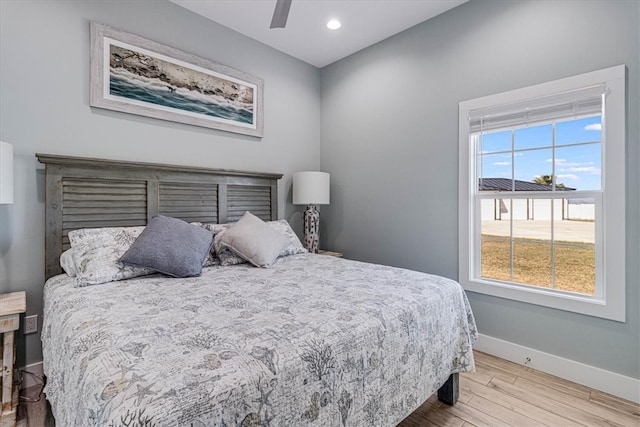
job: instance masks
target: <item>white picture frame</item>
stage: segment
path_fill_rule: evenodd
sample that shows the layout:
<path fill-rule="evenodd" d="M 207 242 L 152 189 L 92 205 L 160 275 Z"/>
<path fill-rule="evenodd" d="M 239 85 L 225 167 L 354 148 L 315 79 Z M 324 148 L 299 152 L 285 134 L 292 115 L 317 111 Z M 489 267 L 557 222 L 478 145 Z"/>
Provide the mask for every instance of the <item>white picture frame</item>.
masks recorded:
<path fill-rule="evenodd" d="M 263 130 L 263 80 L 259 78 L 220 64 L 96 22 L 91 22 L 91 47 L 90 106 L 231 132 L 262 138 Z"/>

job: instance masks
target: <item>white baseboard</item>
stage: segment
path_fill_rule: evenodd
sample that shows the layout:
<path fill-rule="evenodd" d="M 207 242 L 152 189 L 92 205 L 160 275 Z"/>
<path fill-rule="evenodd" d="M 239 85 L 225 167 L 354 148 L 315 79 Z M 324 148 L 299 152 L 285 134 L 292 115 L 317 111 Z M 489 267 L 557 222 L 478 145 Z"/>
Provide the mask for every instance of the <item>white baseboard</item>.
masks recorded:
<path fill-rule="evenodd" d="M 26 366 L 19 369 L 22 373 L 22 382 L 20 388 L 23 389 L 42 384 L 41 378 L 43 377 L 43 362 L 38 362 Z M 34 374 L 39 377 L 35 377 L 22 371 L 26 371 Z"/>
<path fill-rule="evenodd" d="M 473 349 L 525 366 L 525 361 L 529 358 L 526 366 L 580 384 L 608 393 L 633 402 L 640 403 L 640 380 L 595 367 L 506 341 L 486 335 L 480 334 Z"/>

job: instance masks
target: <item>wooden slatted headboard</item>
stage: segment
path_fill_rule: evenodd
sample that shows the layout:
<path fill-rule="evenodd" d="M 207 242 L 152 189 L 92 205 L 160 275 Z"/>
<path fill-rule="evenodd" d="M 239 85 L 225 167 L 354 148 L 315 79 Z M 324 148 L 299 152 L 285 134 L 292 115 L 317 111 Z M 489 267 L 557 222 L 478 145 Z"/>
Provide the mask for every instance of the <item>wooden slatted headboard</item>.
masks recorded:
<path fill-rule="evenodd" d="M 73 230 L 83 228 L 144 225 L 154 216 L 159 214 L 194 222 L 223 223 L 236 221 L 248 210 L 265 221 L 277 219 L 277 183 L 282 174 L 244 172 L 240 171 L 85 158 L 40 154 L 35 154 L 39 161 L 46 165 L 46 176 L 45 275 L 46 279 L 62 272 L 59 262 L 60 253 L 69 248 L 68 232 Z"/>

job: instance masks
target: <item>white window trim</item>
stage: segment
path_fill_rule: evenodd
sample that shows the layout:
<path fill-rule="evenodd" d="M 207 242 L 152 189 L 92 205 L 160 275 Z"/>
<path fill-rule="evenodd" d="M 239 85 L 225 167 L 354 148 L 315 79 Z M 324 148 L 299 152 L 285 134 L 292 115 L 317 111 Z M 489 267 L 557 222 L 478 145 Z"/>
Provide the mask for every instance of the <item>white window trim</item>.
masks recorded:
<path fill-rule="evenodd" d="M 625 118 L 625 65 L 613 67 L 463 102 L 459 103 L 459 281 L 466 290 L 493 296 L 624 322 L 626 282 L 625 269 L 625 145 L 626 135 Z M 605 114 L 602 133 L 604 143 L 603 164 L 604 213 L 601 212 L 604 240 L 595 244 L 602 244 L 604 264 L 603 270 L 603 296 L 590 296 L 552 291 L 540 288 L 477 279 L 473 277 L 474 255 L 474 229 L 477 225 L 474 218 L 474 193 L 476 186 L 474 169 L 474 151 L 470 141 L 469 116 L 470 112 L 477 109 L 516 103 L 604 83 L 608 92 L 605 98 Z"/>

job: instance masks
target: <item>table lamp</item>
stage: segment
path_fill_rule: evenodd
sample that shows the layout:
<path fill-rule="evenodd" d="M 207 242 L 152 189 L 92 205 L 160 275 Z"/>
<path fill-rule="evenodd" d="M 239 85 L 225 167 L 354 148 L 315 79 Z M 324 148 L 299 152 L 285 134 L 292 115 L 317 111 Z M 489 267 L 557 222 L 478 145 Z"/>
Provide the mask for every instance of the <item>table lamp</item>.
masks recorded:
<path fill-rule="evenodd" d="M 304 245 L 307 250 L 312 253 L 318 253 L 319 237 L 319 214 L 315 205 L 330 204 L 330 177 L 329 173 L 311 171 L 295 172 L 293 178 L 293 204 L 298 205 L 308 205 L 304 213 Z"/>

